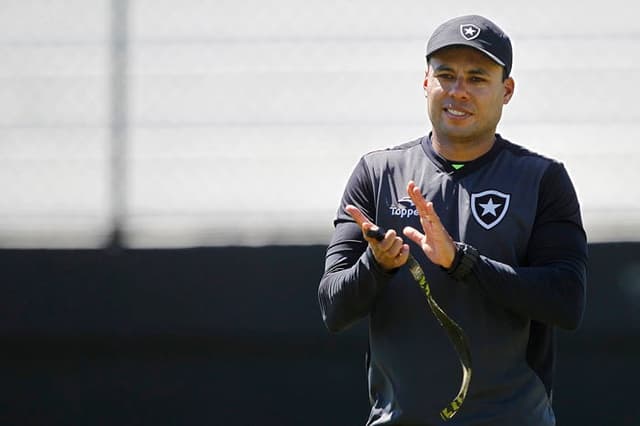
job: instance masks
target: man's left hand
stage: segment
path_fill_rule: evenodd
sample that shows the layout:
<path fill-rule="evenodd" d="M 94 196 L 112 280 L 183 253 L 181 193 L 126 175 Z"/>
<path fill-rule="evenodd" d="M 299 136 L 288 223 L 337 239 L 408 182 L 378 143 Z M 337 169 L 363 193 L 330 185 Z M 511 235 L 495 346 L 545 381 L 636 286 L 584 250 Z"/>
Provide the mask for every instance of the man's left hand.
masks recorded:
<path fill-rule="evenodd" d="M 456 248 L 453 240 L 442 224 L 439 217 L 436 213 L 432 202 L 428 202 L 422 195 L 420 190 L 413 181 L 410 181 L 407 188 L 407 192 L 417 208 L 424 234 L 409 225 L 403 229 L 403 234 L 420 246 L 425 254 L 433 263 L 441 266 L 447 269 L 451 267 L 456 253 Z"/>

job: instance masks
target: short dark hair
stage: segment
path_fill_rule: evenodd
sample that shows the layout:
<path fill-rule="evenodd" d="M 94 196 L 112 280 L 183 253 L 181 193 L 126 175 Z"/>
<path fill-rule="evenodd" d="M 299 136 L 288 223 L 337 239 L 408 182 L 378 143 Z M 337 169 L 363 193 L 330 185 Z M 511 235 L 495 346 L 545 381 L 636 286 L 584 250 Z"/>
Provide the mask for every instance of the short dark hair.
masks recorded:
<path fill-rule="evenodd" d="M 502 80 L 503 82 L 510 77 L 510 76 L 506 68 L 507 67 L 502 66 Z M 430 57 L 429 55 L 426 59 L 426 63 L 428 67 L 430 64 Z"/>

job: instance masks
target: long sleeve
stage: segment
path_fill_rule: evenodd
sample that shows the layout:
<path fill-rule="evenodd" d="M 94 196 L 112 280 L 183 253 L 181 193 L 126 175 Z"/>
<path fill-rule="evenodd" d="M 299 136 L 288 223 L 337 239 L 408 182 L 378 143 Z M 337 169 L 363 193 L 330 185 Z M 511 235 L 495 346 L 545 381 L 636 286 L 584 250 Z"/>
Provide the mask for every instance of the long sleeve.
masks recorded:
<path fill-rule="evenodd" d="M 347 328 L 359 319 L 367 316 L 378 292 L 394 274 L 383 271 L 378 265 L 358 226 L 343 208 L 348 204 L 355 205 L 372 220 L 376 216 L 371 187 L 363 158 L 354 171 L 345 190 L 335 223 L 335 231 L 326 253 L 325 272 L 319 284 L 318 297 L 323 320 L 330 331 L 336 332 Z"/>
<path fill-rule="evenodd" d="M 379 267 L 365 241 L 357 224 L 348 222 L 337 225 L 332 241 L 327 250 L 325 273 L 320 282 L 318 294 L 320 307 L 323 319 L 328 329 L 334 332 L 340 331 L 348 327 L 359 319 L 367 316 L 378 292 L 388 281 L 393 275 L 384 271 Z"/>
<path fill-rule="evenodd" d="M 481 286 L 489 297 L 511 310 L 537 321 L 567 329 L 576 329 L 581 321 L 585 305 L 587 249 L 586 236 L 582 227 L 579 205 L 574 188 L 566 171 L 560 163 L 554 163 L 545 174 L 540 189 L 537 217 L 529 243 L 526 264 L 521 266 L 512 266 L 481 256 L 473 271 L 471 279 Z"/>

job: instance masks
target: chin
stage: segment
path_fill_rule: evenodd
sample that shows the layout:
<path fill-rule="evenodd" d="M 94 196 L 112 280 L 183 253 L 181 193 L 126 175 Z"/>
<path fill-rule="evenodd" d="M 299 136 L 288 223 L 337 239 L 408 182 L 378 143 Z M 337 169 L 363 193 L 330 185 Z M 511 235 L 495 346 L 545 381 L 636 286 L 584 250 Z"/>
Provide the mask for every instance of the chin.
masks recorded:
<path fill-rule="evenodd" d="M 442 129 L 441 134 L 451 139 L 473 139 L 479 136 L 478 132 L 471 129 L 450 128 Z"/>

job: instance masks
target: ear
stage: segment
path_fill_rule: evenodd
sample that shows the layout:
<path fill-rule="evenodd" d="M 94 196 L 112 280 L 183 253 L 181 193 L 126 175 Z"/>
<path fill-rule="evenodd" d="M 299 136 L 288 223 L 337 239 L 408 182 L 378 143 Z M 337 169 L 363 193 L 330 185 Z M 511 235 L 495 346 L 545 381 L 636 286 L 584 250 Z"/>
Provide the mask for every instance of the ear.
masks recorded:
<path fill-rule="evenodd" d="M 425 73 L 423 83 L 423 88 L 425 97 L 427 97 L 428 76 L 428 67 L 425 71 Z"/>
<path fill-rule="evenodd" d="M 504 82 L 504 88 L 505 90 L 503 100 L 503 104 L 505 105 L 509 103 L 514 93 L 515 87 L 515 82 L 513 78 L 512 77 L 508 77 Z"/>

